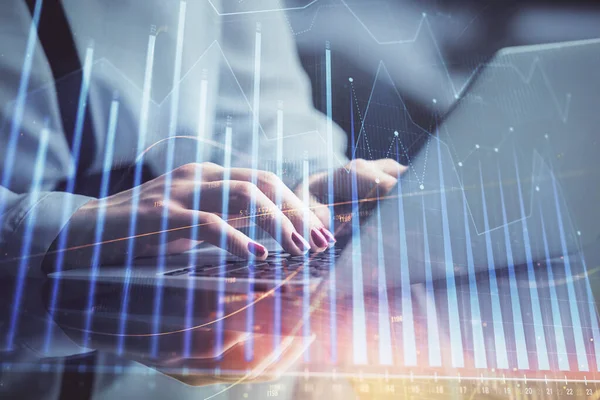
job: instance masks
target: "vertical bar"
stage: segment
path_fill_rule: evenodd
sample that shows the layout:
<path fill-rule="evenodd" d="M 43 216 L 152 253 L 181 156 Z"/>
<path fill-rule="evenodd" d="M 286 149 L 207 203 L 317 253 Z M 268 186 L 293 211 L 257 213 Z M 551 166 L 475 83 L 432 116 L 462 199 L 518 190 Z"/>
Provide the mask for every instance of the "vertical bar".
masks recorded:
<path fill-rule="evenodd" d="M 546 341 L 539 297 L 533 264 L 533 260 L 529 235 L 528 226 L 528 219 L 526 215 L 522 191 L 518 162 L 516 152 L 513 153 L 515 164 L 520 212 L 523 228 L 523 237 L 525 250 L 531 301 L 534 327 L 534 332 L 536 339 L 536 351 L 538 363 L 538 369 L 543 370 L 549 370 L 550 368 Z"/>
<path fill-rule="evenodd" d="M 114 145 L 119 107 L 118 95 L 115 93 L 110 109 L 107 135 L 99 198 L 97 221 L 95 228 L 94 243 L 87 306 L 85 309 L 86 314 L 82 347 L 88 348 L 89 335 L 94 312 L 93 310 L 95 297 L 96 281 L 101 258 L 102 237 L 105 224 L 106 208 L 106 199 L 110 182 L 110 172 L 112 168 L 114 149 Z"/>
<path fill-rule="evenodd" d="M 487 358 L 485 350 L 485 345 L 483 333 L 478 290 L 474 264 L 469 216 L 467 208 L 467 200 L 463 189 L 463 210 L 465 227 L 466 249 L 470 294 L 470 298 L 473 338 L 473 347 L 475 368 L 487 368 Z"/>
<path fill-rule="evenodd" d="M 565 234 L 560 207 L 555 175 L 553 172 L 551 178 L 552 183 L 557 219 L 559 230 L 559 234 L 563 256 L 569 301 L 576 350 L 578 363 L 578 367 L 580 371 L 588 371 L 589 369 L 583 335 L 579 312 L 570 263 L 570 258 L 566 243 Z"/>
<path fill-rule="evenodd" d="M 362 261 L 361 244 L 361 238 L 359 218 L 358 185 L 356 169 L 352 168 L 350 172 L 351 176 L 352 206 L 351 222 L 352 232 L 351 244 L 352 258 L 352 320 L 353 362 L 356 364 L 367 364 L 366 320 L 363 293 Z M 353 109 L 351 104 L 351 138 L 352 148 L 354 148 L 356 140 Z M 336 318 L 334 313 L 331 318 Z M 336 338 L 332 341 L 336 342 Z"/>
<path fill-rule="evenodd" d="M 385 265 L 383 242 L 383 238 L 381 214 L 379 203 L 379 188 L 377 188 L 378 205 L 377 206 L 377 226 L 378 266 L 378 303 L 379 353 L 379 361 L 381 365 L 392 365 L 393 361 L 392 354 L 392 346 L 391 335 L 390 316 L 387 293 L 387 283 Z"/>
<path fill-rule="evenodd" d="M 592 292 L 588 274 L 587 273 L 587 267 L 584 255 L 582 251 L 580 253 L 581 259 L 583 266 L 585 272 L 586 270 L 585 282 L 588 301 L 588 307 L 590 318 L 594 345 L 597 370 L 600 370 L 600 331 L 598 321 L 598 316 L 595 305 L 595 299 Z"/>
<path fill-rule="evenodd" d="M 203 158 L 203 151 L 202 140 L 206 135 L 207 111 L 208 81 L 206 75 L 206 71 L 203 71 L 203 76 L 200 86 L 200 99 L 198 113 L 197 138 L 195 160 L 196 163 L 201 163 Z M 188 279 L 186 318 L 186 330 L 184 336 L 183 354 L 184 358 L 189 358 L 191 353 L 192 334 L 193 334 L 192 328 L 194 319 L 195 289 L 195 279 Z M 193 201 L 192 210 L 200 210 L 201 191 L 202 168 L 196 168 L 195 172 L 194 183 Z M 198 213 L 193 213 L 192 216 L 190 239 L 193 243 L 198 240 Z M 190 267 L 195 267 L 197 259 L 197 251 L 190 251 L 188 263 Z"/>
<path fill-rule="evenodd" d="M 223 180 L 224 184 L 223 188 L 221 217 L 225 222 L 229 217 L 229 205 L 231 172 L 232 152 L 232 124 L 231 117 L 228 117 L 225 132 L 225 150 L 223 168 L 224 166 Z M 226 266 L 225 253 L 220 253 L 218 289 L 218 302 L 216 318 L 216 354 L 221 354 L 223 345 L 223 337 L 224 333 L 223 327 L 225 311 L 225 300 Z M 223 249 L 227 248 L 227 233 L 222 229 L 220 240 L 220 247 Z"/>
<path fill-rule="evenodd" d="M 444 178 L 444 171 L 442 165 L 442 161 L 440 139 L 437 140 L 438 158 L 438 165 L 440 185 L 440 189 L 442 213 L 442 223 L 444 247 L 444 253 L 446 272 L 447 295 L 449 316 L 449 325 L 452 365 L 456 368 L 464 366 L 462 338 L 461 336 L 457 294 L 452 251 L 450 233 Z"/>
<path fill-rule="evenodd" d="M 282 265 L 280 264 L 275 270 L 276 290 L 274 296 L 274 351 L 278 360 L 281 350 L 280 346 L 281 338 L 281 290 L 279 287 L 282 277 Z M 277 113 L 277 125 L 276 130 L 277 134 L 276 153 L 276 175 L 283 178 L 283 126 L 284 121 L 283 110 L 283 103 L 279 101 Z M 278 244 L 282 242 L 282 232 L 281 219 L 276 219 L 276 233 L 275 238 Z M 277 184 L 276 193 L 276 204 L 279 209 L 283 209 L 282 198 L 282 188 Z"/>
<path fill-rule="evenodd" d="M 496 354 L 496 365 L 497 369 L 509 369 L 507 354 L 501 307 L 494 260 L 492 243 L 491 239 L 485 192 L 481 167 L 481 163 L 479 166 L 484 225 L 486 246 L 487 259 L 490 288 L 490 294 L 492 309 L 492 313 L 494 333 L 494 339 Z"/>
<path fill-rule="evenodd" d="M 9 328 L 6 339 L 6 350 L 9 351 L 13 350 L 14 338 L 18 329 L 18 316 L 21 309 L 21 302 L 25 284 L 25 276 L 29 266 L 29 258 L 31 249 L 32 239 L 34 232 L 38 209 L 35 205 L 40 198 L 40 194 L 46 159 L 48 145 L 49 133 L 48 120 L 46 120 L 42 129 L 40 140 L 35 163 L 34 174 L 29 195 L 29 206 L 32 208 L 28 216 L 25 217 L 25 228 L 23 242 L 21 249 L 21 257 L 18 267 L 14 297 L 12 303 L 12 310 Z"/>
<path fill-rule="evenodd" d="M 139 203 L 139 195 L 142 176 L 143 164 L 141 161 L 135 164 L 134 177 L 134 183 L 132 191 L 132 202 L 128 235 L 127 251 L 125 263 L 125 274 L 122 297 L 123 299 L 120 312 L 118 332 L 117 349 L 117 354 L 121 355 L 124 349 L 129 298 L 129 284 L 131 276 L 131 269 L 133 261 L 135 246 L 135 238 L 137 222 L 137 215 Z M 137 155 L 142 154 L 144 150 L 148 128 L 149 111 L 154 58 L 156 38 L 156 27 L 153 25 L 149 36 L 147 50 L 145 71 L 141 105 L 140 118 L 138 132 Z"/>
<path fill-rule="evenodd" d="M 436 306 L 435 299 L 435 292 L 433 284 L 428 235 L 427 223 L 424 200 L 422 197 L 423 226 L 424 248 L 424 260 L 426 276 L 426 297 L 427 319 L 428 347 L 429 365 L 432 367 L 441 367 L 441 352 L 438 327 Z"/>
<path fill-rule="evenodd" d="M 408 259 L 408 248 L 406 240 L 406 232 L 403 202 L 402 184 L 402 180 L 398 180 L 397 188 L 398 200 L 399 230 L 399 235 L 401 283 L 402 326 L 403 334 L 403 339 L 404 361 L 405 366 L 416 366 L 417 362 L 416 344 L 411 293 L 411 288 L 410 271 Z M 396 144 L 397 155 L 399 153 L 399 142 L 397 139 Z"/>
<path fill-rule="evenodd" d="M 259 22 L 256 27 L 255 40 L 254 67 L 253 107 L 252 136 L 252 144 L 251 163 L 252 175 L 251 179 L 253 184 L 257 186 L 258 176 L 258 165 L 260 118 L 260 94 L 261 76 L 262 28 Z M 250 268 L 248 290 L 248 307 L 246 313 L 247 318 L 246 323 L 246 331 L 248 335 L 248 339 L 245 343 L 245 357 L 246 361 L 251 361 L 254 356 L 254 339 L 253 335 L 254 323 L 254 310 L 253 301 L 254 283 L 253 285 L 254 273 L 253 268 Z M 251 240 L 256 240 L 255 210 L 256 208 L 256 193 L 253 191 L 251 195 L 250 208 L 250 224 L 249 235 Z M 250 260 L 254 260 L 252 254 Z"/>
<path fill-rule="evenodd" d="M 163 196 L 163 201 L 165 205 L 162 210 L 161 222 L 160 241 L 157 270 L 157 278 L 154 299 L 153 323 L 152 331 L 155 335 L 151 338 L 151 355 L 156 356 L 158 352 L 159 342 L 159 338 L 156 334 L 160 326 L 162 307 L 163 283 L 163 275 L 165 267 L 165 255 L 167 252 L 167 240 L 169 224 L 169 210 L 168 203 L 170 202 L 171 192 L 172 171 L 174 162 L 175 140 L 168 140 L 165 173 L 165 184 Z M 185 26 L 186 0 L 180 1 L 174 72 L 173 79 L 173 90 L 172 94 L 169 127 L 169 138 L 173 138 L 176 134 L 178 115 L 180 85 L 181 69 Z"/>
<path fill-rule="evenodd" d="M 22 70 L 13 116 L 11 122 L 10 133 L 6 153 L 6 157 L 2 177 L 2 186 L 9 189 L 12 179 L 12 171 L 14 164 L 16 149 L 22 122 L 29 84 L 36 43 L 38 39 L 37 31 L 40 18 L 43 0 L 37 0 L 35 6 L 32 21 L 29 30 Z M 6 202 L 0 200 L 0 224 L 1 226 Z"/>
<path fill-rule="evenodd" d="M 542 233 L 547 271 L 552 313 L 551 313 L 557 349 L 558 365 L 560 371 L 570 371 L 569 360 L 564 337 L 563 326 L 558 298 L 555 284 L 550 256 L 543 213 L 540 206 L 540 219 L 542 227 Z"/>
<path fill-rule="evenodd" d="M 326 95 L 327 131 L 327 150 L 328 184 L 328 201 L 330 218 L 329 223 L 329 227 L 333 230 L 335 225 L 334 198 L 333 156 L 333 128 L 332 105 L 332 68 L 330 43 L 326 42 L 325 60 L 326 62 Z M 337 338 L 337 323 L 336 282 L 335 261 L 333 256 L 334 248 L 326 250 L 331 253 L 329 259 L 329 278 L 330 332 L 331 354 L 331 363 L 337 362 L 337 348 L 336 344 Z M 350 92 L 351 122 L 354 131 L 354 111 L 352 103 L 352 92 Z"/>
<path fill-rule="evenodd" d="M 85 118 L 92 68 L 94 49 L 91 43 L 86 51 L 86 55 L 84 60 L 82 81 L 80 89 L 76 119 L 74 130 L 72 152 L 72 158 L 67 181 L 66 192 L 73 193 L 76 180 L 82 140 L 83 129 Z M 53 326 L 52 313 L 58 299 L 61 278 L 53 280 L 52 286 L 50 310 L 51 316 L 48 320 L 46 328 L 46 335 L 44 351 L 49 351 L 49 347 L 52 339 Z M 62 272 L 64 260 L 64 250 L 66 246 L 68 235 L 68 223 L 61 231 L 58 238 L 57 247 L 58 250 L 54 270 L 58 273 Z M 63 220 L 69 219 L 72 206 L 72 197 L 66 196 L 63 208 Z"/>
<path fill-rule="evenodd" d="M 529 363 L 524 331 L 523 320 L 521 310 L 521 305 L 517 283 L 515 274 L 512 247 L 509 233 L 504 194 L 503 189 L 502 177 L 500 167 L 498 167 L 498 179 L 500 192 L 504 235 L 508 267 L 510 293 L 513 318 L 513 326 L 515 337 L 515 341 L 517 361 L 517 365 L 518 369 L 529 369 Z"/>
<path fill-rule="evenodd" d="M 311 341 L 310 310 L 310 269 L 309 265 L 310 261 L 310 256 L 308 251 L 304 255 L 303 282 L 303 333 L 304 345 L 306 349 L 304 353 L 304 362 L 310 362 L 310 352 L 308 347 Z M 309 179 L 309 161 L 305 153 L 305 158 L 303 161 L 303 196 L 304 210 L 303 221 L 310 221 L 310 209 L 308 205 L 310 200 Z M 304 222 L 304 237 L 308 240 L 310 234 L 309 231 L 309 224 Z"/>

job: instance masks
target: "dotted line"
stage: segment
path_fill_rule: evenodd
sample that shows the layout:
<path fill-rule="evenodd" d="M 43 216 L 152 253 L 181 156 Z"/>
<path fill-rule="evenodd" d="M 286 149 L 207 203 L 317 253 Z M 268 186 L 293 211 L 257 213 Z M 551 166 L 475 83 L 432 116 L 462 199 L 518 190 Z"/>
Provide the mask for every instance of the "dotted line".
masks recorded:
<path fill-rule="evenodd" d="M 369 142 L 367 133 L 364 127 L 363 119 L 362 115 L 355 91 L 355 89 L 353 83 L 354 82 L 350 82 L 352 93 L 357 109 L 359 116 L 359 117 L 361 124 L 361 128 L 363 135 L 365 139 L 365 144 L 366 144 L 370 159 L 374 159 L 373 158 Z M 354 150 L 355 152 L 357 147 L 358 149 L 358 143 L 356 143 L 356 147 Z"/>

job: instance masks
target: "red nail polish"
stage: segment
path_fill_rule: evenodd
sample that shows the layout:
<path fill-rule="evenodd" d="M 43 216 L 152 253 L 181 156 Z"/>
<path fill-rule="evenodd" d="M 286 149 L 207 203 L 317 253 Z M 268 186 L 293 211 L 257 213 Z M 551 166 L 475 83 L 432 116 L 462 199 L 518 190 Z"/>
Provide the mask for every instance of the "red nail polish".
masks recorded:
<path fill-rule="evenodd" d="M 263 246 L 255 242 L 252 242 L 248 243 L 248 250 L 254 255 L 258 257 L 263 257 L 266 253 L 266 248 Z"/>
<path fill-rule="evenodd" d="M 310 244 L 298 233 L 293 231 L 292 235 L 292 239 L 298 248 L 304 252 L 309 250 L 310 248 Z"/>
<path fill-rule="evenodd" d="M 329 230 L 324 227 L 320 229 L 320 231 L 323 235 L 328 241 L 328 242 L 332 244 L 337 242 L 337 241 L 334 236 Z"/>
<path fill-rule="evenodd" d="M 314 227 L 311 231 L 311 237 L 316 246 L 320 248 L 324 248 L 328 247 L 328 243 L 325 237 L 315 228 Z"/>

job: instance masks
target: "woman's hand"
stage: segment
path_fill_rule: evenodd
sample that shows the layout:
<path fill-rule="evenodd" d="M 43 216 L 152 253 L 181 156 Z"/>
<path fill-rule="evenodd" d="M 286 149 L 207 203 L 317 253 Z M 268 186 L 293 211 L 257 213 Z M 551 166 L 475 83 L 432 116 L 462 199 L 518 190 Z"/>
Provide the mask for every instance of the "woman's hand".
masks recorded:
<path fill-rule="evenodd" d="M 166 234 L 167 253 L 187 250 L 198 243 L 190 243 L 191 228 L 197 227 L 197 240 L 224 247 L 229 252 L 243 258 L 254 258 L 263 261 L 267 256 L 267 249 L 234 227 L 253 215 L 256 224 L 277 239 L 277 228 L 281 229 L 280 243 L 284 250 L 293 255 L 301 255 L 310 249 L 317 252 L 327 248 L 332 237 L 318 217 L 273 173 L 257 170 L 257 185 L 252 184 L 252 170 L 240 168 L 225 169 L 218 165 L 210 163 L 185 165 L 140 186 L 136 228 L 135 247 L 136 254 L 151 255 L 161 250 L 161 227 L 164 214 L 168 219 Z M 131 189 L 106 198 L 91 201 L 74 214 L 69 223 L 69 237 L 68 246 L 77 250 L 66 252 L 66 262 L 73 261 L 80 263 L 90 260 L 94 245 L 94 228 L 99 222 L 99 211 L 104 207 L 105 213 L 102 246 L 103 261 L 117 261 L 124 258 L 127 247 L 129 227 L 135 191 Z M 170 199 L 165 199 L 165 187 L 170 180 Z M 302 237 L 306 227 L 309 234 L 307 238 Z M 255 210 L 249 210 L 254 198 Z M 228 215 L 227 221 L 222 218 L 225 210 Z"/>
<path fill-rule="evenodd" d="M 399 178 L 408 168 L 391 159 L 384 159 L 369 161 L 362 159 L 354 159 L 343 168 L 339 168 L 333 172 L 334 186 L 334 202 L 336 207 L 341 213 L 351 210 L 352 202 L 358 200 L 375 199 L 388 193 L 396 184 Z M 309 179 L 310 207 L 328 229 L 334 229 L 330 226 L 330 211 L 327 203 L 328 199 L 328 173 L 324 172 L 313 176 Z M 356 176 L 357 199 L 352 199 L 352 180 Z M 303 187 L 298 187 L 295 193 L 302 193 Z"/>

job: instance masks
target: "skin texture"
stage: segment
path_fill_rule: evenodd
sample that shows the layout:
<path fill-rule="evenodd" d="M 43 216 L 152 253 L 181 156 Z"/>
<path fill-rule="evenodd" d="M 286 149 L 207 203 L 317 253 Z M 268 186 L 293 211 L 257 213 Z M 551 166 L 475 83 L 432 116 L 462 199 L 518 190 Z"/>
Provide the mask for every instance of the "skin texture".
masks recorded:
<path fill-rule="evenodd" d="M 329 230 L 329 209 L 322 199 L 327 199 L 327 172 L 315 175 L 309 179 L 310 204 L 305 205 L 300 199 L 305 188 L 299 187 L 293 192 L 273 172 L 257 171 L 257 185 L 252 184 L 252 169 L 234 168 L 227 171 L 221 166 L 211 163 L 196 164 L 187 164 L 140 186 L 135 247 L 136 255 L 149 256 L 158 254 L 161 249 L 161 223 L 166 207 L 168 212 L 168 226 L 165 249 L 167 253 L 177 253 L 188 250 L 202 241 L 218 246 L 222 244 L 222 235 L 225 235 L 225 249 L 236 256 L 264 260 L 269 252 L 261 245 L 253 241 L 238 229 L 248 223 L 250 214 L 254 214 L 256 223 L 275 238 L 278 223 L 281 227 L 281 245 L 285 251 L 293 255 L 300 255 L 309 249 L 314 252 L 322 251 L 335 241 L 334 236 Z M 98 222 L 99 211 L 104 208 L 105 216 L 104 220 L 102 262 L 114 263 L 124 259 L 128 241 L 124 234 L 128 231 L 134 191 L 130 189 L 106 198 L 93 200 L 78 210 L 71 218 L 68 228 L 70 233 L 65 258 L 67 264 L 81 264 L 91 259 L 94 246 L 94 227 Z M 364 198 L 384 194 L 394 187 L 399 176 L 405 171 L 405 167 L 390 159 L 371 161 L 358 159 L 334 171 L 335 202 L 346 203 L 352 199 L 352 178 L 355 173 L 358 184 L 358 198 Z M 223 195 L 228 191 L 228 218 L 226 222 L 222 217 Z M 171 179 L 170 201 L 164 203 L 164 191 L 168 174 Z M 197 242 L 191 242 L 189 238 L 194 222 L 197 227 Z M 194 207 L 194 194 L 198 189 L 201 193 L 199 207 Z M 306 223 L 309 232 L 308 243 L 302 238 Z M 249 209 L 254 195 L 256 210 Z M 281 198 L 281 208 L 277 204 L 278 194 Z"/>

